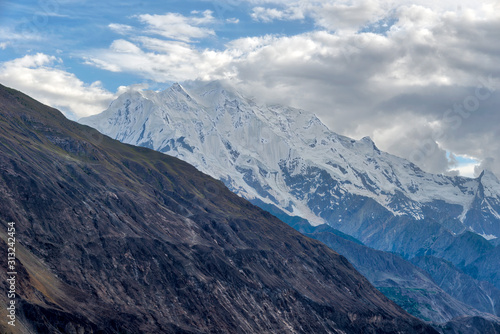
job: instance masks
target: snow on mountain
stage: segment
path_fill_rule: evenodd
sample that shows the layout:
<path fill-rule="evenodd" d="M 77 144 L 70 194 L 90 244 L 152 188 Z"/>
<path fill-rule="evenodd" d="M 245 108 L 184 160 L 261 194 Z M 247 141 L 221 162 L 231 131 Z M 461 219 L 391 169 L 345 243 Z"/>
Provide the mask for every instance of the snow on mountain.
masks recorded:
<path fill-rule="evenodd" d="M 431 174 L 423 171 L 409 161 L 380 151 L 368 136 L 358 141 L 333 133 L 313 114 L 306 111 L 279 105 L 269 106 L 258 104 L 220 82 L 192 82 L 182 85 L 176 84 L 162 92 L 146 91 L 124 93 L 101 114 L 81 119 L 81 123 L 91 126 L 111 137 L 130 144 L 148 147 L 183 159 L 209 175 L 221 180 L 232 190 L 245 198 L 275 205 L 289 215 L 301 216 L 314 224 L 328 223 L 342 229 L 343 224 L 350 223 L 350 208 L 367 199 L 373 200 L 395 217 L 408 217 L 417 222 L 422 220 L 437 222 L 453 233 L 470 230 L 491 239 L 500 236 L 500 181 L 490 172 L 486 171 L 475 179 Z M 345 226 L 344 231 L 353 232 Z"/>

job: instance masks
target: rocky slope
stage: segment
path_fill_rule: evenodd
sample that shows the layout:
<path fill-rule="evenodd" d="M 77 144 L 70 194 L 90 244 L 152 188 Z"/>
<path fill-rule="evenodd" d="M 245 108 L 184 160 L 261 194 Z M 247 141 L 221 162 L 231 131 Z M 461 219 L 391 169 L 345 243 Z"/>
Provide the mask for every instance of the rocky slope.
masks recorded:
<path fill-rule="evenodd" d="M 473 262 L 469 263 L 464 269 L 464 271 L 473 277 L 479 280 L 485 280 L 494 284 L 496 288 L 500 289 L 500 270 L 498 269 L 498 265 L 500 257 L 500 246 L 496 246 L 488 251 L 483 253 L 480 257 L 476 258 Z"/>
<path fill-rule="evenodd" d="M 0 86 L 0 218 L 3 241 L 7 222 L 16 222 L 18 287 L 18 332 L 79 333 L 200 333 L 207 332 L 230 333 L 340 333 L 344 332 L 383 333 L 435 333 L 432 328 L 409 315 L 381 294 L 342 257 L 317 241 L 307 238 L 280 221 L 227 190 L 223 184 L 203 174 L 184 162 L 148 149 L 133 147 L 102 136 L 94 130 L 67 120 L 58 111 L 42 105 L 19 92 Z M 2 264 L 0 273 L 2 289 L 6 289 L 5 268 Z M 11 332 L 2 319 L 2 332 Z"/>
<path fill-rule="evenodd" d="M 499 316 L 500 314 L 500 290 L 487 281 L 479 281 L 474 279 L 457 268 L 450 262 L 431 256 L 425 256 L 412 259 L 413 263 L 423 269 L 430 274 L 433 280 L 449 294 L 457 299 L 482 311 L 490 313 Z"/>

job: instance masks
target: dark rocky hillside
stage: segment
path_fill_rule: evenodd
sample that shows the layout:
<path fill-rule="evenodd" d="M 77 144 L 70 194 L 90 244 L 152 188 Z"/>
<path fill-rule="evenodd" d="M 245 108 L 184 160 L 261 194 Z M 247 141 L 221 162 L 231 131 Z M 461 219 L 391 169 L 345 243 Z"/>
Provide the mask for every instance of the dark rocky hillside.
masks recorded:
<path fill-rule="evenodd" d="M 56 110 L 45 106 L 16 91 L 0 86 L 0 208 L 1 236 L 5 241 L 7 222 L 16 222 L 18 288 L 16 333 L 356 333 L 435 333 L 434 329 L 408 314 L 376 290 L 347 260 L 319 242 L 305 237 L 277 219 L 230 192 L 219 182 L 199 172 L 193 167 L 179 160 L 151 150 L 122 144 L 89 128 L 67 120 Z M 2 262 L 0 274 L 2 289 L 6 288 L 6 265 Z M 1 333 L 10 333 L 2 313 Z M 1 262 L 6 260 L 4 241 L 0 244 Z M 2 294 L 0 303 L 6 305 L 6 294 Z"/>

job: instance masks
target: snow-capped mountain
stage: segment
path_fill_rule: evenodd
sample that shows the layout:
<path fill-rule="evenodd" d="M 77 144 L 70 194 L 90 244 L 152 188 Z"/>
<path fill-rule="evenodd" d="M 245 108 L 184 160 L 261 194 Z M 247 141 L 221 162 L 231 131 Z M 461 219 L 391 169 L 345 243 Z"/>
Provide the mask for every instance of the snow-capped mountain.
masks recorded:
<path fill-rule="evenodd" d="M 81 119 L 81 123 L 92 126 L 107 135 L 123 142 L 151 148 L 181 158 L 206 173 L 222 181 L 234 192 L 254 202 L 274 205 L 289 215 L 302 217 L 314 224 L 326 223 L 380 249 L 393 250 L 391 245 L 408 233 L 408 228 L 399 231 L 395 226 L 403 224 L 433 226 L 457 234 L 469 230 L 490 239 L 500 237 L 500 182 L 492 172 L 485 171 L 476 179 L 431 174 L 423 171 L 409 161 L 380 151 L 369 137 L 355 140 L 333 133 L 312 113 L 280 105 L 268 106 L 258 104 L 219 82 L 203 83 L 193 82 L 182 85 L 176 84 L 162 92 L 146 91 L 124 93 L 101 114 Z"/>

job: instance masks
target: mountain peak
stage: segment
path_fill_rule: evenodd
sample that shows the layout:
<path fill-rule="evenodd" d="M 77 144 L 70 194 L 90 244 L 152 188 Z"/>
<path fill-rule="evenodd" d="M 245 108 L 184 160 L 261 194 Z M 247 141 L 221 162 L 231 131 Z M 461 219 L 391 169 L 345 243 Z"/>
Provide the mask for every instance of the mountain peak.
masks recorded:
<path fill-rule="evenodd" d="M 477 179 L 483 184 L 486 185 L 494 184 L 496 185 L 500 184 L 500 182 L 496 175 L 494 173 L 487 169 L 484 169 L 478 177 Z"/>
<path fill-rule="evenodd" d="M 481 173 L 478 178 L 479 179 L 488 178 L 493 179 L 498 181 L 498 179 L 494 173 L 487 169 L 483 169 Z"/>
<path fill-rule="evenodd" d="M 374 142 L 371 138 L 370 136 L 366 136 L 356 142 L 356 147 L 361 148 L 368 149 L 367 153 L 370 153 L 374 151 L 378 153 L 380 153 L 380 151 L 377 147 Z"/>
<path fill-rule="evenodd" d="M 182 85 L 176 82 L 174 84 L 159 94 L 163 94 L 171 92 L 179 93 L 187 97 L 190 97 L 189 93 L 186 91 Z"/>
<path fill-rule="evenodd" d="M 223 105 L 225 101 L 244 100 L 246 99 L 230 84 L 222 80 L 204 81 L 197 80 L 195 81 L 188 81 L 183 83 L 184 89 L 197 99 L 195 100 L 208 107 L 214 107 L 218 105 Z"/>
<path fill-rule="evenodd" d="M 491 197 L 496 197 L 498 196 L 500 200 L 500 182 L 496 175 L 488 169 L 484 169 L 481 173 L 478 178 L 477 178 L 480 183 L 485 189 L 487 195 Z"/>
<path fill-rule="evenodd" d="M 360 140 L 360 141 L 369 145 L 375 146 L 375 144 L 373 140 L 372 140 L 370 136 L 366 136 L 364 137 Z"/>
<path fill-rule="evenodd" d="M 183 89 L 181 85 L 177 82 L 173 83 L 172 87 L 171 85 L 172 90 L 179 91 L 183 91 Z"/>

